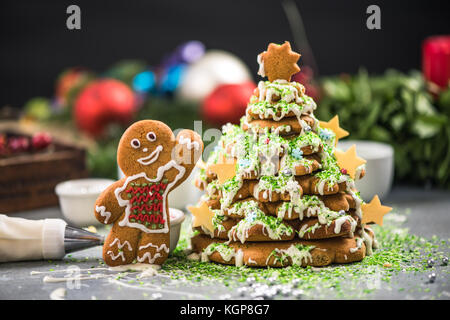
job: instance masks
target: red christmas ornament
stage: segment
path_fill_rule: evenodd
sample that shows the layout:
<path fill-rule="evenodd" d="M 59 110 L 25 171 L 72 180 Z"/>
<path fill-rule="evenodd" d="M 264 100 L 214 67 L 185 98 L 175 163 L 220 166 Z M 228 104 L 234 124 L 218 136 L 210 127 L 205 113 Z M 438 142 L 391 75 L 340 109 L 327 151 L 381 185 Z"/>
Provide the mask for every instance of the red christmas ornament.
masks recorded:
<path fill-rule="evenodd" d="M 133 92 L 126 84 L 114 79 L 103 79 L 92 82 L 84 88 L 76 100 L 74 110 L 74 114 L 77 125 L 81 130 L 95 137 L 101 135 L 108 124 L 115 122 L 120 123 L 125 125 L 131 121 L 136 110 L 136 100 Z"/>
<path fill-rule="evenodd" d="M 424 76 L 426 80 L 433 83 L 441 88 L 445 88 L 449 86 L 450 74 L 450 34 L 445 36 L 436 36 L 428 38 L 423 42 L 422 49 L 422 67 Z"/>
<path fill-rule="evenodd" d="M 40 150 L 44 149 L 50 145 L 52 141 L 52 137 L 47 133 L 43 132 L 41 133 L 37 133 L 32 137 L 31 144 L 34 150 Z"/>
<path fill-rule="evenodd" d="M 347 169 L 343 168 L 340 170 L 342 174 L 347 174 L 348 173 Z"/>
<path fill-rule="evenodd" d="M 239 84 L 224 84 L 220 85 L 207 96 L 203 102 L 202 107 L 202 114 L 204 119 L 212 124 L 221 125 L 229 122 L 238 124 L 241 117 L 245 114 L 245 110 L 252 94 L 256 86 L 252 81 Z"/>

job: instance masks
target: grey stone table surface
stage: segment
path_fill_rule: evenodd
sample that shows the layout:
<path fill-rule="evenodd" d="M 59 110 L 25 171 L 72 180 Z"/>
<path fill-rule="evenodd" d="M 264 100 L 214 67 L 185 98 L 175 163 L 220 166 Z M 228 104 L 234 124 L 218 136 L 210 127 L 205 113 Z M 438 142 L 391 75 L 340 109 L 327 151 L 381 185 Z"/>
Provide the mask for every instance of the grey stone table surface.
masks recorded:
<path fill-rule="evenodd" d="M 64 291 L 63 299 L 153 299 L 157 298 L 168 299 L 217 299 L 231 293 L 230 289 L 221 284 L 197 284 L 193 290 L 193 284 L 185 281 L 176 281 L 160 275 L 152 276 L 150 282 L 146 280 L 145 285 L 135 285 L 135 276 L 126 274 L 118 280 L 113 273 L 106 270 L 98 273 L 98 279 L 92 279 L 92 274 L 89 270 L 93 265 L 98 266 L 101 255 L 101 247 L 95 247 L 75 253 L 61 261 L 37 261 L 6 263 L 0 264 L 0 299 L 56 299 L 61 297 L 61 290 Z M 427 190 L 410 187 L 395 187 L 383 204 L 391 205 L 400 211 L 404 210 L 411 211 L 405 224 L 412 234 L 429 238 L 435 236 L 448 241 L 450 237 L 450 191 L 442 190 Z M 441 272 L 433 285 L 428 285 L 427 290 L 408 294 L 404 291 L 393 290 L 392 286 L 408 288 L 413 283 L 426 284 L 425 274 L 399 274 L 395 276 L 394 284 L 389 286 L 382 285 L 369 298 L 374 299 L 427 299 L 431 298 L 450 299 L 450 281 L 448 272 Z M 59 208 L 55 207 L 13 214 L 9 215 L 34 219 L 62 217 Z M 87 278 L 81 281 L 45 282 L 44 278 L 50 274 L 55 278 L 77 274 Z M 236 298 L 229 294 L 227 298 Z M 326 293 L 321 298 L 328 298 Z M 330 291 L 329 298 L 333 297 Z"/>

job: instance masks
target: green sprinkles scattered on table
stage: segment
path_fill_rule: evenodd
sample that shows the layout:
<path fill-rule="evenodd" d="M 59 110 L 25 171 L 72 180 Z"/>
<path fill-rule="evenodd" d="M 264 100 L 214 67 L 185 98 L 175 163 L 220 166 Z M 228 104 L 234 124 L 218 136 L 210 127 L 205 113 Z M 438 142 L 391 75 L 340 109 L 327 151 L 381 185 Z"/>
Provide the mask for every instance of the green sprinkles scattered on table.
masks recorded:
<path fill-rule="evenodd" d="M 430 268 L 427 262 L 430 257 L 440 261 L 447 255 L 450 248 L 449 241 L 433 237 L 429 239 L 410 234 L 407 229 L 401 227 L 400 223 L 392 219 L 387 218 L 383 227 L 374 226 L 380 246 L 372 256 L 366 256 L 360 263 L 336 265 L 322 268 L 290 266 L 285 268 L 260 268 L 240 267 L 188 260 L 186 252 L 188 245 L 188 231 L 184 228 L 177 248 L 161 269 L 160 273 L 175 279 L 200 283 L 205 285 L 219 282 L 231 289 L 243 286 L 247 278 L 255 277 L 255 282 L 268 283 L 268 279 L 276 278 L 278 284 L 290 284 L 296 281 L 296 287 L 304 291 L 304 296 L 314 298 L 329 298 L 331 293 L 337 298 L 368 298 L 378 289 L 377 285 L 385 286 L 390 284 L 393 277 L 401 273 L 411 274 L 423 273 L 425 278 L 440 263 L 436 262 L 434 267 Z M 390 215 L 401 216 L 397 212 Z M 367 286 L 360 286 L 363 282 Z M 189 226 L 188 222 L 183 226 Z"/>

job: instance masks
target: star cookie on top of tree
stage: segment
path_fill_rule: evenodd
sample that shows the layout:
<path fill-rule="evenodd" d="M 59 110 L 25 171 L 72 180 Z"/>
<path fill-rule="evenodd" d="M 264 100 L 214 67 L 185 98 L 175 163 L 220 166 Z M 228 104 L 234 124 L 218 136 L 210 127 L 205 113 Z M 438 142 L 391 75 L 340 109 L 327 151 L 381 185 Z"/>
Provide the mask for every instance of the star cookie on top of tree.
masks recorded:
<path fill-rule="evenodd" d="M 260 64 L 260 68 L 258 74 L 263 77 L 267 76 L 268 80 L 271 82 L 275 80 L 283 79 L 289 82 L 293 74 L 299 73 L 300 69 L 297 63 L 301 55 L 291 50 L 290 42 L 286 41 L 282 45 L 270 43 L 267 50 L 258 55 L 258 63 Z"/>

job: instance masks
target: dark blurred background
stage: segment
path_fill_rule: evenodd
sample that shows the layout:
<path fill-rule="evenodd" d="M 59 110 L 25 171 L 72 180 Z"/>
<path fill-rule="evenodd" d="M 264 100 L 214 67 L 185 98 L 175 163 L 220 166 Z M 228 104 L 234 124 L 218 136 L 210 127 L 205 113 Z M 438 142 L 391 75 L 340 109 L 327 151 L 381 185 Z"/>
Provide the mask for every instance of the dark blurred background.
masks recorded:
<path fill-rule="evenodd" d="M 280 1 L 81 1 L 43 0 L 39 1 L 3 0 L 0 5 L 0 85 L 0 105 L 22 106 L 31 96 L 52 96 L 56 76 L 68 66 L 77 65 L 100 71 L 119 60 L 126 58 L 145 59 L 150 65 L 158 63 L 166 52 L 174 49 L 179 43 L 194 39 L 202 41 L 208 49 L 224 49 L 237 55 L 250 67 L 255 79 L 257 70 L 256 55 L 271 42 L 293 41 L 293 36 Z M 421 68 L 421 42 L 428 35 L 450 33 L 449 2 L 436 0 L 420 1 L 345 1 L 323 0 L 319 1 L 296 1 L 321 75 L 337 74 L 342 72 L 355 73 L 362 65 L 371 73 L 380 73 L 391 67 L 404 71 Z M 70 32 L 66 27 L 66 7 L 76 3 L 82 10 L 82 30 Z M 366 9 L 371 3 L 381 6 L 382 30 L 372 30 L 366 29 Z"/>

